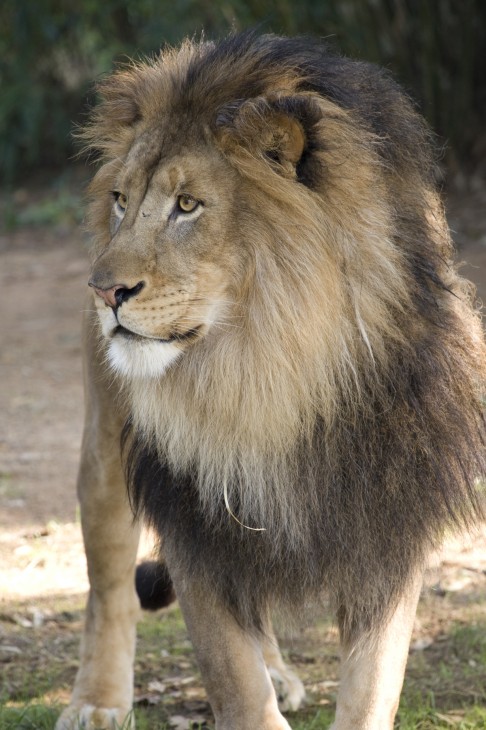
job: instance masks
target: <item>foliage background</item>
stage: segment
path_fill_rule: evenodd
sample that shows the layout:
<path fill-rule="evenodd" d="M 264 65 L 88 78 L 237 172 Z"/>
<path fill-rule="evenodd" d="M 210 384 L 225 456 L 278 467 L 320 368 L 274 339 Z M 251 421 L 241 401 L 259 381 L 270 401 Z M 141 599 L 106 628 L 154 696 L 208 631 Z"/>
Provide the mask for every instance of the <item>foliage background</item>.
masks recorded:
<path fill-rule="evenodd" d="M 446 149 L 445 157 L 449 170 L 478 164 L 486 151 L 486 75 L 484 71 L 486 52 L 486 2 L 479 0 L 105 0 L 2 0 L 0 7 L 0 166 L 2 182 L 9 184 L 23 180 L 33 169 L 64 166 L 75 154 L 71 132 L 74 123 L 81 121 L 93 99 L 92 82 L 116 63 L 132 57 L 156 53 L 166 42 L 174 44 L 187 35 L 198 35 L 203 28 L 209 38 L 261 23 L 262 30 L 288 34 L 311 33 L 328 38 L 338 49 L 351 56 L 387 65 L 419 104 Z"/>

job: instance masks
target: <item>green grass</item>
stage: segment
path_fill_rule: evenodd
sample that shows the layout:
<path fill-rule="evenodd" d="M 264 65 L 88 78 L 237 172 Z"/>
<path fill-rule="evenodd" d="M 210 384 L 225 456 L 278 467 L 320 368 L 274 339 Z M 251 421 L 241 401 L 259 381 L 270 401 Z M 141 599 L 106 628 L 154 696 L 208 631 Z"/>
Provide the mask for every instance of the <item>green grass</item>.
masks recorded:
<path fill-rule="evenodd" d="M 397 730 L 449 730 L 453 728 L 457 730 L 486 730 L 486 708 L 477 707 L 465 712 L 462 717 L 458 712 L 442 713 L 433 707 L 433 702 L 420 705 L 420 700 L 419 705 L 402 707 L 395 726 Z M 0 708 L 0 730 L 54 730 L 55 723 L 60 711 L 56 706 L 33 705 L 20 708 Z M 321 710 L 311 713 L 298 713 L 289 718 L 293 730 L 327 730 L 332 722 L 333 713 L 329 710 Z M 138 709 L 134 712 L 137 730 L 170 730 L 170 725 L 160 720 L 156 713 Z M 127 730 L 125 725 L 118 730 Z M 199 726 L 194 725 L 194 730 Z"/>
<path fill-rule="evenodd" d="M 452 651 L 460 661 L 466 661 L 471 668 L 474 668 L 473 661 L 476 665 L 481 664 L 486 668 L 486 627 L 484 622 L 475 622 L 475 623 L 464 625 L 456 625 L 452 630 L 450 634 L 451 638 L 451 647 Z"/>
<path fill-rule="evenodd" d="M 453 728 L 457 730 L 486 730 L 486 708 L 476 707 L 466 711 L 459 709 L 446 712 L 441 712 L 434 707 L 435 698 L 431 696 L 424 700 L 418 699 L 416 705 L 412 706 L 402 703 L 395 727 L 399 730 L 429 730 L 439 728 L 446 730 Z"/>
<path fill-rule="evenodd" d="M 137 631 L 137 637 L 139 642 L 151 644 L 158 643 L 166 648 L 167 642 L 171 647 L 187 640 L 188 636 L 184 621 L 181 612 L 177 609 L 173 609 L 163 614 L 163 621 L 158 613 L 152 614 L 148 613 L 144 614 L 143 620 L 138 624 Z"/>
<path fill-rule="evenodd" d="M 62 709 L 56 706 L 34 705 L 30 705 L 22 708 L 0 707 L 0 726 L 1 730 L 54 730 L 55 724 Z M 140 710 L 134 711 L 136 730 L 171 730 L 170 725 L 165 722 L 161 722 L 152 712 L 151 717 L 146 711 Z M 116 730 L 129 730 L 129 719 L 121 726 L 117 726 Z M 194 724 L 194 730 L 197 730 L 198 726 Z"/>
<path fill-rule="evenodd" d="M 334 713 L 330 710 L 320 710 L 307 713 L 303 710 L 288 718 L 293 730 L 323 730 L 329 728 L 332 721 Z"/>
<path fill-rule="evenodd" d="M 26 706 L 28 707 L 18 708 L 6 707 L 0 708 L 0 728 L 3 730 L 53 730 L 59 712 L 59 708 L 39 705 Z"/>
<path fill-rule="evenodd" d="M 411 653 L 402 699 L 395 725 L 396 730 L 486 730 L 486 626 L 481 616 L 475 621 L 453 624 L 427 650 Z M 170 677 L 195 677 L 190 686 L 181 682 L 179 694 L 170 682 L 157 705 L 136 705 L 134 712 L 137 730 L 170 730 L 169 719 L 171 715 L 187 715 L 184 705 L 186 687 L 203 691 L 194 657 L 180 612 L 175 608 L 161 615 L 146 615 L 140 623 L 136 665 L 136 693 L 144 695 L 150 682 L 155 679 L 163 683 Z M 62 707 L 52 699 L 52 689 L 69 689 L 74 675 L 74 667 L 64 675 L 60 675 L 61 657 L 52 657 L 48 663 L 44 662 L 27 670 L 27 663 L 23 664 L 24 677 L 19 677 L 20 666 L 9 678 L 16 691 L 8 693 L 8 682 L 4 683 L 0 705 L 0 730 L 53 730 Z M 322 654 L 316 653 L 317 634 L 311 634 L 311 641 L 305 633 L 295 656 L 296 668 L 308 686 L 312 687 L 318 678 L 335 677 L 336 665 L 327 663 L 328 644 L 322 628 Z M 310 693 L 308 706 L 288 717 L 293 730 L 324 730 L 330 726 L 334 711 L 332 692 L 323 697 Z M 71 637 L 63 647 L 62 653 L 66 659 L 75 657 L 78 643 Z"/>

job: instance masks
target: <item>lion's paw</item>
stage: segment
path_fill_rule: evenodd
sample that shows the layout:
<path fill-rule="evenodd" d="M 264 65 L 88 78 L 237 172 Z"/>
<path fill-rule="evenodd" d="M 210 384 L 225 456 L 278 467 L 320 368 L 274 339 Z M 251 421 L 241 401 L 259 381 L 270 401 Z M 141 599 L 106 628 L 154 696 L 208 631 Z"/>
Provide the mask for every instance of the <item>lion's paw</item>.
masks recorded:
<path fill-rule="evenodd" d="M 101 708 L 86 704 L 81 706 L 71 705 L 62 713 L 55 726 L 55 730 L 134 730 L 135 726 L 132 712 L 126 709 L 116 708 Z"/>
<path fill-rule="evenodd" d="M 269 666 L 268 670 L 277 695 L 280 712 L 297 711 L 305 699 L 305 690 L 303 684 L 299 678 L 292 670 L 287 667 L 278 669 Z"/>

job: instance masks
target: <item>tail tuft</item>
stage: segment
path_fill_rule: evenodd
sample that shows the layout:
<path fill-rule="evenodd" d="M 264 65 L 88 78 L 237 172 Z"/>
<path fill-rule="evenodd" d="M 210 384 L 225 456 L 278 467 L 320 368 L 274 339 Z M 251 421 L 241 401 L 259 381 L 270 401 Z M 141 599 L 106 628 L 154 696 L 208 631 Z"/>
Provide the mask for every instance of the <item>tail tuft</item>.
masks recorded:
<path fill-rule="evenodd" d="M 176 599 L 175 593 L 170 576 L 166 567 L 163 563 L 156 561 L 146 561 L 137 566 L 135 580 L 136 591 L 140 600 L 143 609 L 153 611 L 167 606 Z"/>

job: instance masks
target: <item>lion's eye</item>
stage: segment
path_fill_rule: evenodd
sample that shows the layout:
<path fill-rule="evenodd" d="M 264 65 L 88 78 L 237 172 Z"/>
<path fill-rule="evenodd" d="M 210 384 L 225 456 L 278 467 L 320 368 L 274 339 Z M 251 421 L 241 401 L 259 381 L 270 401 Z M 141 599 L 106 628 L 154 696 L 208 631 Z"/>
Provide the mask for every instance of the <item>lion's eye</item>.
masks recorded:
<path fill-rule="evenodd" d="M 200 202 L 191 196 L 186 194 L 180 194 L 177 199 L 177 207 L 180 212 L 186 213 L 190 213 L 196 210 L 200 204 Z"/>
<path fill-rule="evenodd" d="M 125 212 L 128 204 L 128 199 L 126 195 L 119 191 L 113 191 L 113 195 L 115 199 L 115 208 L 122 216 Z"/>

